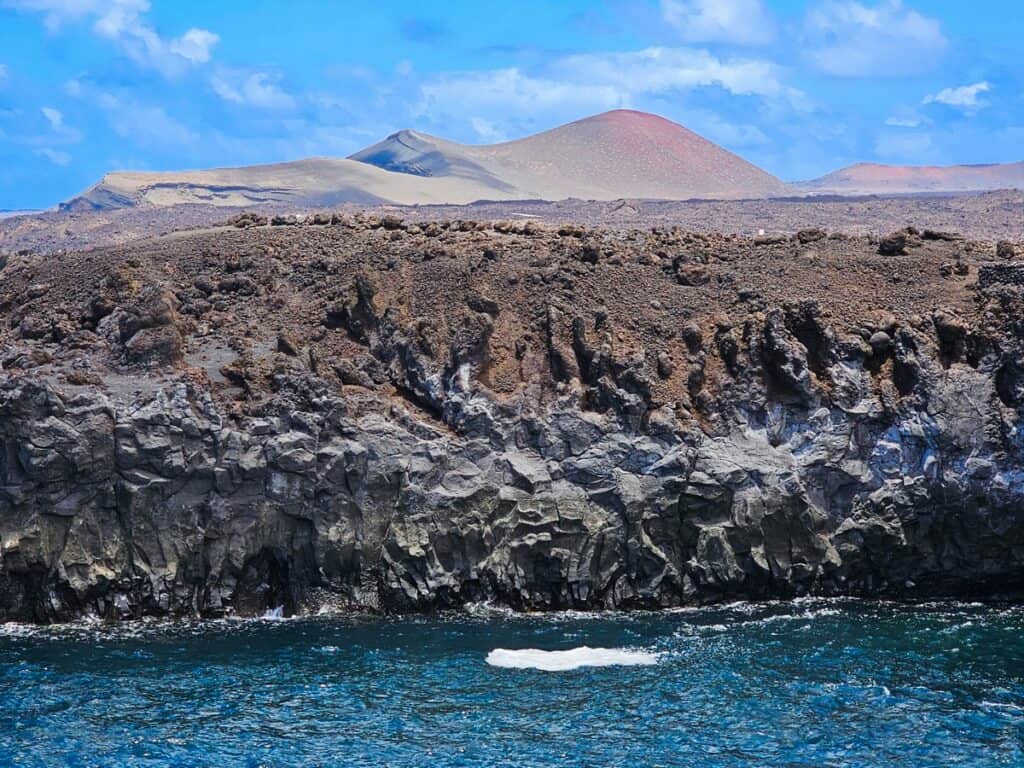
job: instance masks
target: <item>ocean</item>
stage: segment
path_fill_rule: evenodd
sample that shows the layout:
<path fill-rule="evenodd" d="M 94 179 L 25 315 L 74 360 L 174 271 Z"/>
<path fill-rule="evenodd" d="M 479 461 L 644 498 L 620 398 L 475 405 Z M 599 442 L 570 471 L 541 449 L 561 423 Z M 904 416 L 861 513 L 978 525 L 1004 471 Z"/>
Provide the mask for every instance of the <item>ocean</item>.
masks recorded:
<path fill-rule="evenodd" d="M 954 603 L 905 605 L 838 600 L 805 600 L 774 604 L 743 603 L 666 613 L 517 615 L 484 606 L 442 616 L 387 618 L 329 616 L 188 622 L 85 623 L 50 627 L 0 625 L 0 766 L 136 767 L 443 766 L 776 766 L 899 767 L 1024 765 L 1024 608 Z"/>

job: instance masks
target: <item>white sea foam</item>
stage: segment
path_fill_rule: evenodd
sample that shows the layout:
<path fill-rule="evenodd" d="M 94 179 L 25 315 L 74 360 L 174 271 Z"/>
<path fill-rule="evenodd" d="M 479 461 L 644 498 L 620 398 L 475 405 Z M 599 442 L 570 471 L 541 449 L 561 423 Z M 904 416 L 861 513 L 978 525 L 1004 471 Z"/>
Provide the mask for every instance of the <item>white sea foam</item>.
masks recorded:
<path fill-rule="evenodd" d="M 630 666 L 648 666 L 658 663 L 658 654 L 650 652 L 624 649 L 594 648 L 585 646 L 563 651 L 549 651 L 537 649 L 527 649 L 513 650 L 500 648 L 491 651 L 485 659 L 489 665 L 502 668 L 523 669 L 534 669 L 553 672 L 574 670 L 585 667 Z"/>
<path fill-rule="evenodd" d="M 996 702 L 984 700 L 979 703 L 982 708 L 989 708 L 1003 710 L 1007 710 L 1015 712 L 1024 712 L 1024 707 L 1013 703 L 1003 702 Z"/>
<path fill-rule="evenodd" d="M 511 607 L 499 605 L 488 601 L 482 602 L 473 602 L 465 604 L 462 609 L 464 613 L 474 618 L 490 619 L 491 618 L 516 618 L 516 613 Z"/>
<path fill-rule="evenodd" d="M 824 617 L 842 615 L 842 610 L 831 608 L 820 608 L 820 609 L 797 613 L 772 615 L 761 618 L 743 622 L 745 624 L 770 624 L 780 622 L 809 620 Z"/>
<path fill-rule="evenodd" d="M 279 621 L 284 620 L 284 606 L 280 606 L 269 609 L 259 618 L 266 621 Z"/>
<path fill-rule="evenodd" d="M 12 637 L 17 638 L 24 637 L 28 637 L 34 634 L 38 633 L 38 627 L 34 625 L 10 622 L 12 623 L 0 623 L 0 637 Z"/>

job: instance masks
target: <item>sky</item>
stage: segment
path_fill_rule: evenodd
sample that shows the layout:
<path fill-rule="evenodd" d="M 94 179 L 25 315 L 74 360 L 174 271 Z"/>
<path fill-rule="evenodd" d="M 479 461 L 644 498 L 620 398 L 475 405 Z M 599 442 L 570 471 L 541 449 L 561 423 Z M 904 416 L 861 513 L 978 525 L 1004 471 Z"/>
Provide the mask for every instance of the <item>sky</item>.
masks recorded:
<path fill-rule="evenodd" d="M 788 181 L 813 178 L 858 161 L 924 165 L 1024 161 L 1024 17 L 1017 0 L 772 0 L 423 0 L 419 2 L 334 0 L 0 0 L 0 209 L 44 208 L 73 196 L 113 170 L 174 170 L 286 161 L 315 155 L 346 156 L 405 127 L 467 143 L 489 143 L 515 138 L 617 107 L 655 112 L 687 126 Z"/>

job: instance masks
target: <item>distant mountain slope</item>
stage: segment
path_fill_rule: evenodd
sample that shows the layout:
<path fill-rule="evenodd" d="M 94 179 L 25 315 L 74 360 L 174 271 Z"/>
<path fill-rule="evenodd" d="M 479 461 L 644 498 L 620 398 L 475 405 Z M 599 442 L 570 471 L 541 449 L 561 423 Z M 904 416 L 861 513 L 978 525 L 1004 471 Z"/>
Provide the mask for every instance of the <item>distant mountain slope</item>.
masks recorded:
<path fill-rule="evenodd" d="M 787 194 L 787 187 L 775 177 L 679 125 L 651 114 L 619 110 L 579 121 L 520 140 L 489 146 L 467 146 L 406 129 L 346 159 L 316 158 L 280 164 L 221 169 L 157 173 L 147 172 L 113 172 L 62 207 L 79 210 L 200 203 L 241 206 L 275 203 L 302 205 L 328 205 L 343 202 L 414 204 L 464 204 L 480 200 L 540 199 L 558 200 L 572 197 L 595 200 L 630 198 L 673 199 L 706 198 L 724 199 L 772 197 Z"/>
<path fill-rule="evenodd" d="M 625 198 L 673 199 L 702 198 L 726 199 L 770 197 L 786 194 L 788 188 L 778 179 L 680 125 L 654 115 L 626 110 L 617 110 L 574 122 L 527 138 L 489 146 L 464 145 L 406 130 L 350 157 L 385 169 L 438 178 L 454 176 L 510 191 L 519 189 L 520 197 L 553 200 L 568 198 L 607 200 Z"/>
<path fill-rule="evenodd" d="M 65 204 L 64 208 L 75 210 L 123 208 L 140 205 L 164 206 L 191 203 L 202 203 L 226 206 L 244 206 L 268 203 L 290 203 L 298 205 L 329 205 L 344 202 L 414 204 L 467 203 L 494 196 L 490 188 L 457 178 L 430 178 L 391 172 L 366 164 L 344 159 L 313 158 L 294 162 L 236 168 L 172 172 L 119 172 L 107 174 L 100 182 Z"/>
<path fill-rule="evenodd" d="M 988 191 L 1003 189 L 1024 189 L 1024 162 L 1008 164 L 940 166 L 901 166 L 866 163 L 857 164 L 837 171 L 817 179 L 795 185 L 803 191 L 845 194 L 903 194 L 914 193 Z"/>

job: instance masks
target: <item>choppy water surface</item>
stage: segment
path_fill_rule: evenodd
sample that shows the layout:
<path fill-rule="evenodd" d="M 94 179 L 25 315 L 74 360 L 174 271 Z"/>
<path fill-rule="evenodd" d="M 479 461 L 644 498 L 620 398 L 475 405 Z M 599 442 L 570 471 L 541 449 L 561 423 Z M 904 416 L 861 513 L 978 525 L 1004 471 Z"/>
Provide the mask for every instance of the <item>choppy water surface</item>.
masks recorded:
<path fill-rule="evenodd" d="M 0 766 L 506 766 L 1024 766 L 1024 609 L 956 605 L 905 606 L 808 601 L 789 605 L 739 605 L 662 615 L 514 617 L 488 612 L 440 619 L 360 620 L 332 618 L 119 627 L 0 628 Z"/>

